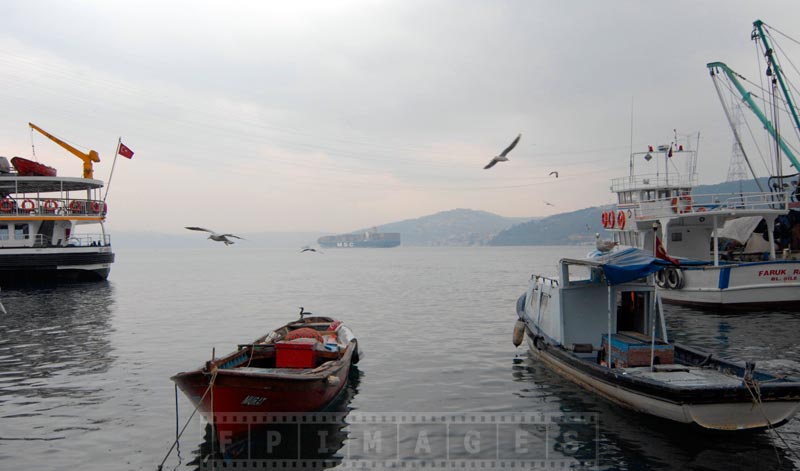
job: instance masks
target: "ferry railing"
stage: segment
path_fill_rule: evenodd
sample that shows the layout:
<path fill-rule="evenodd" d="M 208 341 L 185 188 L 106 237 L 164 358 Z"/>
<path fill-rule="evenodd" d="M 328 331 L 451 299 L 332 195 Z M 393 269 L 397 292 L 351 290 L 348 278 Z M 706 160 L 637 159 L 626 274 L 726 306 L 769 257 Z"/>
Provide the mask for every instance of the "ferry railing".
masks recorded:
<path fill-rule="evenodd" d="M 0 200 L 0 216 L 6 215 L 25 216 L 45 216 L 49 215 L 64 216 L 102 216 L 108 213 L 108 204 L 100 200 L 57 198 L 15 198 L 7 197 Z"/>
<path fill-rule="evenodd" d="M 65 242 L 66 246 L 79 247 L 102 246 L 111 246 L 111 237 L 107 234 L 79 234 L 70 236 Z"/>
<path fill-rule="evenodd" d="M 691 215 L 724 211 L 729 212 L 733 211 L 756 212 L 786 212 L 789 208 L 789 193 L 762 192 L 764 193 L 743 193 L 705 194 L 701 195 L 691 194 L 642 202 L 636 204 L 636 219 L 653 219 Z"/>

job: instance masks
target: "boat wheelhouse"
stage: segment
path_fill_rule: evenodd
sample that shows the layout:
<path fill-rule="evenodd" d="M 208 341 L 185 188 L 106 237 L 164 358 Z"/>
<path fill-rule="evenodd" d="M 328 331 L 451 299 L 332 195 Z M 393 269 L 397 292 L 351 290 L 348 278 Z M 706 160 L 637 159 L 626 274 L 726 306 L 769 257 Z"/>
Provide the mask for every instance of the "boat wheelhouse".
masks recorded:
<path fill-rule="evenodd" d="M 726 431 L 758 429 L 778 426 L 786 422 L 800 410 L 800 379 L 774 375 L 756 370 L 755 363 L 740 364 L 720 359 L 698 349 L 670 342 L 654 276 L 670 263 L 633 247 L 618 247 L 607 253 L 597 253 L 586 259 L 562 259 L 559 263 L 560 279 L 534 275 L 527 290 L 517 301 L 518 320 L 514 337 L 516 346 L 526 339 L 532 355 L 562 376 L 611 401 L 629 409 L 701 428 Z"/>

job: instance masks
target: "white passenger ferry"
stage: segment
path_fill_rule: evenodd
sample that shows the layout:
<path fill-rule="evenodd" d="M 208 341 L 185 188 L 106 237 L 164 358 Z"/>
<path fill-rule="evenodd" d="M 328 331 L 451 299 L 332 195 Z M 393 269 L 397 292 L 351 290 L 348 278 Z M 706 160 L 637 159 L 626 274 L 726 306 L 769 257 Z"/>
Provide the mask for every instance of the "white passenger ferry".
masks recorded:
<path fill-rule="evenodd" d="M 108 277 L 114 258 L 110 238 L 105 229 L 108 207 L 101 195 L 103 182 L 93 178 L 92 163 L 100 160 L 95 150 L 86 154 L 31 124 L 31 126 L 84 161 L 84 177 L 55 176 L 56 170 L 33 161 L 15 157 L 13 167 L 5 157 L 0 157 L 0 282 L 41 281 L 59 279 L 82 281 L 104 280 Z M 97 227 L 97 232 L 78 230 L 83 225 Z"/>

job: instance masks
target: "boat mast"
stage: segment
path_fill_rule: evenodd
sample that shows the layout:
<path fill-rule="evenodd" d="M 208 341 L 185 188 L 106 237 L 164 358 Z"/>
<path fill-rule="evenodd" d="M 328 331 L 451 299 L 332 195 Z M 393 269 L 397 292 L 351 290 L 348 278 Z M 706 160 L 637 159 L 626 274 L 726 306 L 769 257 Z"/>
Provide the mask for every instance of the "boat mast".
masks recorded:
<path fill-rule="evenodd" d="M 788 108 L 793 118 L 796 127 L 800 132 L 800 118 L 791 97 L 783 75 L 782 69 L 778 64 L 775 58 L 774 54 L 764 30 L 764 23 L 760 20 L 756 20 L 753 24 L 755 28 L 750 37 L 754 40 L 761 40 L 765 56 L 769 64 L 767 72 L 767 76 L 774 74 L 779 84 Z"/>

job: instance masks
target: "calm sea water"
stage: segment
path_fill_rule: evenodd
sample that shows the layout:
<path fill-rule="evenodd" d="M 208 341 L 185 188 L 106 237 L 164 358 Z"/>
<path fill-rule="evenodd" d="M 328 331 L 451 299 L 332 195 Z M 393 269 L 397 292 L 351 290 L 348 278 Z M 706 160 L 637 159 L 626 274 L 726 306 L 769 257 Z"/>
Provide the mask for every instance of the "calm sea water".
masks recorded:
<path fill-rule="evenodd" d="M 441 414 L 489 417 L 534 412 L 557 414 L 582 413 L 598 421 L 569 428 L 526 426 L 534 439 L 528 446 L 543 459 L 599 456 L 600 469 L 800 469 L 795 453 L 800 449 L 800 418 L 779 429 L 781 438 L 767 432 L 734 437 L 703 433 L 630 412 L 601 400 L 553 373 L 510 344 L 515 302 L 533 272 L 554 275 L 558 258 L 585 255 L 586 247 L 468 248 L 414 248 L 342 250 L 300 254 L 298 250 L 254 250 L 243 244 L 228 248 L 211 244 L 202 250 L 119 251 L 108 283 L 67 285 L 40 289 L 3 289 L 1 298 L 9 314 L 0 315 L 0 469 L 156 469 L 175 437 L 175 395 L 170 375 L 202 365 L 215 347 L 218 356 L 296 317 L 299 305 L 310 311 L 343 319 L 358 336 L 365 355 L 344 400 L 336 407 L 356 413 Z M 672 338 L 709 349 L 726 358 L 756 360 L 759 367 L 800 374 L 800 314 L 783 312 L 715 313 L 666 306 Z M 203 421 L 195 417 L 180 440 L 180 461 L 173 451 L 164 469 L 195 469 L 211 445 Z M 344 468 L 354 460 L 372 458 L 353 423 L 333 441 Z M 450 459 L 478 459 L 465 440 L 460 448 L 450 444 Z M 495 450 L 502 454 L 515 446 L 513 434 L 493 438 Z M 418 437 L 395 436 L 396 447 L 410 450 L 420 445 Z M 182 426 L 192 409 L 181 394 L 178 409 Z M 432 429 L 428 450 L 443 436 Z"/>

